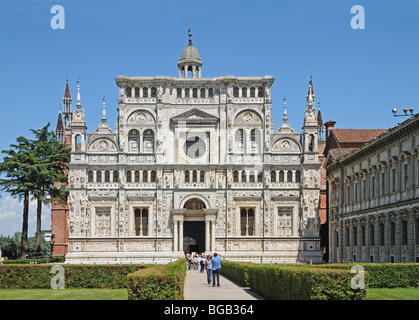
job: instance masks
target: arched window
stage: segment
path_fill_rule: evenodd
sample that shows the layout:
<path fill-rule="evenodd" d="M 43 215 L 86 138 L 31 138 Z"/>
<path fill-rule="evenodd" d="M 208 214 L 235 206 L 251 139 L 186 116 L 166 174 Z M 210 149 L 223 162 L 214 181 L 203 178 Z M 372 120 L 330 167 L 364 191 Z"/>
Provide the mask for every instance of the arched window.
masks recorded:
<path fill-rule="evenodd" d="M 293 171 L 289 170 L 287 172 L 287 182 L 292 182 L 292 172 Z"/>
<path fill-rule="evenodd" d="M 205 203 L 202 200 L 194 198 L 189 200 L 184 204 L 184 209 L 191 210 L 199 210 L 206 209 Z"/>
<path fill-rule="evenodd" d="M 213 88 L 209 88 L 208 91 L 208 96 L 209 98 L 213 98 L 214 96 L 214 89 Z"/>
<path fill-rule="evenodd" d="M 279 182 L 284 182 L 284 171 L 282 170 L 280 170 L 279 175 Z"/>
<path fill-rule="evenodd" d="M 88 182 L 93 182 L 94 181 L 93 178 L 93 171 L 89 171 L 88 174 Z"/>
<path fill-rule="evenodd" d="M 301 181 L 301 174 L 299 170 L 297 170 L 295 174 L 295 182 L 296 182 L 300 183 Z"/>
<path fill-rule="evenodd" d="M 255 89 L 256 88 L 252 87 L 250 89 L 250 97 L 255 97 Z"/>
<path fill-rule="evenodd" d="M 260 134 L 259 130 L 255 129 L 252 129 L 251 132 L 251 152 L 252 154 L 259 153 L 260 138 Z"/>
<path fill-rule="evenodd" d="M 244 143 L 244 133 L 243 129 L 240 129 L 236 131 L 235 136 L 235 148 L 237 153 L 243 153 L 245 148 Z"/>
<path fill-rule="evenodd" d="M 144 152 L 147 153 L 153 153 L 154 151 L 154 132 L 150 129 L 148 129 L 144 131 L 143 136 Z"/>
<path fill-rule="evenodd" d="M 137 86 L 135 89 L 135 97 L 138 97 L 136 98 L 140 97 L 140 90 Z"/>
<path fill-rule="evenodd" d="M 139 142 L 140 140 L 139 131 L 138 131 L 134 129 L 134 130 L 129 131 L 128 137 L 129 151 L 134 152 L 139 152 Z"/>
<path fill-rule="evenodd" d="M 239 97 L 239 88 L 238 87 L 234 87 L 233 89 L 233 93 L 234 97 Z"/>
<path fill-rule="evenodd" d="M 148 182 L 148 172 L 149 171 L 145 170 L 143 172 L 143 182 Z"/>
<path fill-rule="evenodd" d="M 96 173 L 96 181 L 98 182 L 102 182 L 102 173 L 99 169 Z"/>
<path fill-rule="evenodd" d="M 110 172 L 109 171 L 105 171 L 105 182 L 110 182 Z"/>
<path fill-rule="evenodd" d="M 239 180 L 239 174 L 237 170 L 236 169 L 233 173 L 233 182 L 238 182 Z"/>
<path fill-rule="evenodd" d="M 125 89 L 125 93 L 126 97 L 131 97 L 132 95 L 132 91 L 131 87 L 126 87 Z"/>
<path fill-rule="evenodd" d="M 249 177 L 249 182 L 255 182 L 255 175 L 253 171 L 251 171 Z"/>
<path fill-rule="evenodd" d="M 132 182 L 132 174 L 130 170 L 129 169 L 126 173 L 126 181 L 128 182 Z"/>
<path fill-rule="evenodd" d="M 118 182 L 119 176 L 119 174 L 117 170 L 114 170 L 113 173 L 113 182 Z"/>
<path fill-rule="evenodd" d="M 263 87 L 259 87 L 258 90 L 258 97 L 264 97 L 264 91 Z"/>
<path fill-rule="evenodd" d="M 143 89 L 143 97 L 148 97 L 148 89 L 149 88 L 145 87 Z"/>
<path fill-rule="evenodd" d="M 200 182 L 205 182 L 205 172 L 204 171 L 200 171 Z"/>
<path fill-rule="evenodd" d="M 151 97 L 156 97 L 157 95 L 157 89 L 154 87 L 152 87 L 151 90 Z"/>
<path fill-rule="evenodd" d="M 186 171 L 185 172 L 185 182 L 190 182 L 190 174 L 188 170 Z"/>
<path fill-rule="evenodd" d="M 151 172 L 151 182 L 156 182 L 156 172 L 157 171 L 153 170 Z"/>
<path fill-rule="evenodd" d="M 276 172 L 277 171 L 273 170 L 271 172 L 271 182 L 276 182 Z"/>
<path fill-rule="evenodd" d="M 135 172 L 135 182 L 140 182 L 140 173 L 137 169 Z"/>
<path fill-rule="evenodd" d="M 197 182 L 197 171 L 195 170 L 193 170 L 193 182 Z"/>
<path fill-rule="evenodd" d="M 246 172 L 244 169 L 241 174 L 241 182 L 246 182 Z"/>
<path fill-rule="evenodd" d="M 198 92 L 197 88 L 193 88 L 192 92 L 193 98 L 198 98 Z"/>
<path fill-rule="evenodd" d="M 75 150 L 76 152 L 80 152 L 81 150 L 81 137 L 80 135 L 76 135 L 75 138 Z"/>
<path fill-rule="evenodd" d="M 189 88 L 185 88 L 185 98 L 190 98 L 189 94 L 190 96 L 190 89 Z"/>
<path fill-rule="evenodd" d="M 315 151 L 314 150 L 314 135 L 310 134 L 308 137 L 308 150 L 311 152 Z"/>
<path fill-rule="evenodd" d="M 181 88 L 177 88 L 177 98 L 181 98 L 182 96 L 182 89 Z"/>
<path fill-rule="evenodd" d="M 205 88 L 201 88 L 200 91 L 200 98 L 205 98 L 206 96 Z"/>
<path fill-rule="evenodd" d="M 247 97 L 247 89 L 248 88 L 244 87 L 242 89 L 242 97 Z"/>

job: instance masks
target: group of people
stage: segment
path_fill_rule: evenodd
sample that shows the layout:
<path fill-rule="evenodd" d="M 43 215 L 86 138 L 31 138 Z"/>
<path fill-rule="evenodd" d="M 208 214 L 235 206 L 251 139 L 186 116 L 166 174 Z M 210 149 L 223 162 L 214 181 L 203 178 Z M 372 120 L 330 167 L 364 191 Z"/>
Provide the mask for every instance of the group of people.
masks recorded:
<path fill-rule="evenodd" d="M 205 257 L 205 253 L 193 253 L 195 254 L 187 253 L 186 257 L 188 264 L 188 270 L 193 269 L 203 273 L 206 269 L 207 280 L 208 284 L 214 287 L 217 285 L 219 288 L 220 284 L 220 278 L 221 262 L 222 256 L 216 253 L 215 252 L 213 256 L 208 253 Z"/>

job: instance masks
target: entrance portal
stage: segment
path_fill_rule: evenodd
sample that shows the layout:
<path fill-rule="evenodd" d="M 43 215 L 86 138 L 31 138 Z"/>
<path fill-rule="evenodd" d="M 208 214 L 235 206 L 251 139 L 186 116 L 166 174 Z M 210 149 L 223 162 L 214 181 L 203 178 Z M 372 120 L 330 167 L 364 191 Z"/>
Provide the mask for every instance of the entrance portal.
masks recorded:
<path fill-rule="evenodd" d="M 205 251 L 205 221 L 184 221 L 184 235 L 183 233 L 184 241 L 184 249 L 185 253 L 190 253 L 194 252 L 199 253 Z"/>

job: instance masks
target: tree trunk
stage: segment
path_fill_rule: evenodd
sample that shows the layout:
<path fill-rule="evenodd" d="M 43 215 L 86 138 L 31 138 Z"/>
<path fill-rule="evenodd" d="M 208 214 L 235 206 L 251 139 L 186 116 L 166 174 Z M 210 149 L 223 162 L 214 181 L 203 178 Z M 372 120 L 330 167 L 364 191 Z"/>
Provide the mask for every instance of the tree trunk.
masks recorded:
<path fill-rule="evenodd" d="M 41 238 L 41 220 L 42 206 L 42 202 L 38 196 L 37 203 L 37 218 L 36 237 L 36 248 L 35 252 L 40 252 L 41 250 L 40 246 Z"/>
<path fill-rule="evenodd" d="M 26 254 L 28 250 L 28 223 L 29 203 L 29 192 L 25 190 L 24 198 L 23 219 L 22 227 L 21 250 L 20 258 L 24 259 L 26 258 Z"/>

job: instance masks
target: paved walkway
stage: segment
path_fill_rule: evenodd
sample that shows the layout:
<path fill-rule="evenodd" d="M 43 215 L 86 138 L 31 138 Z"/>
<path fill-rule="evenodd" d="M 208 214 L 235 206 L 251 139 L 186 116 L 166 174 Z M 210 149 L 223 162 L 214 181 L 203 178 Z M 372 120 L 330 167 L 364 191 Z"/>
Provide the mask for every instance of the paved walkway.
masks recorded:
<path fill-rule="evenodd" d="M 220 274 L 220 287 L 213 287 L 207 283 L 206 271 L 202 273 L 196 270 L 191 269 L 186 271 L 185 287 L 184 296 L 186 300 L 263 300 L 261 297 L 252 292 L 247 288 L 241 287 Z"/>

